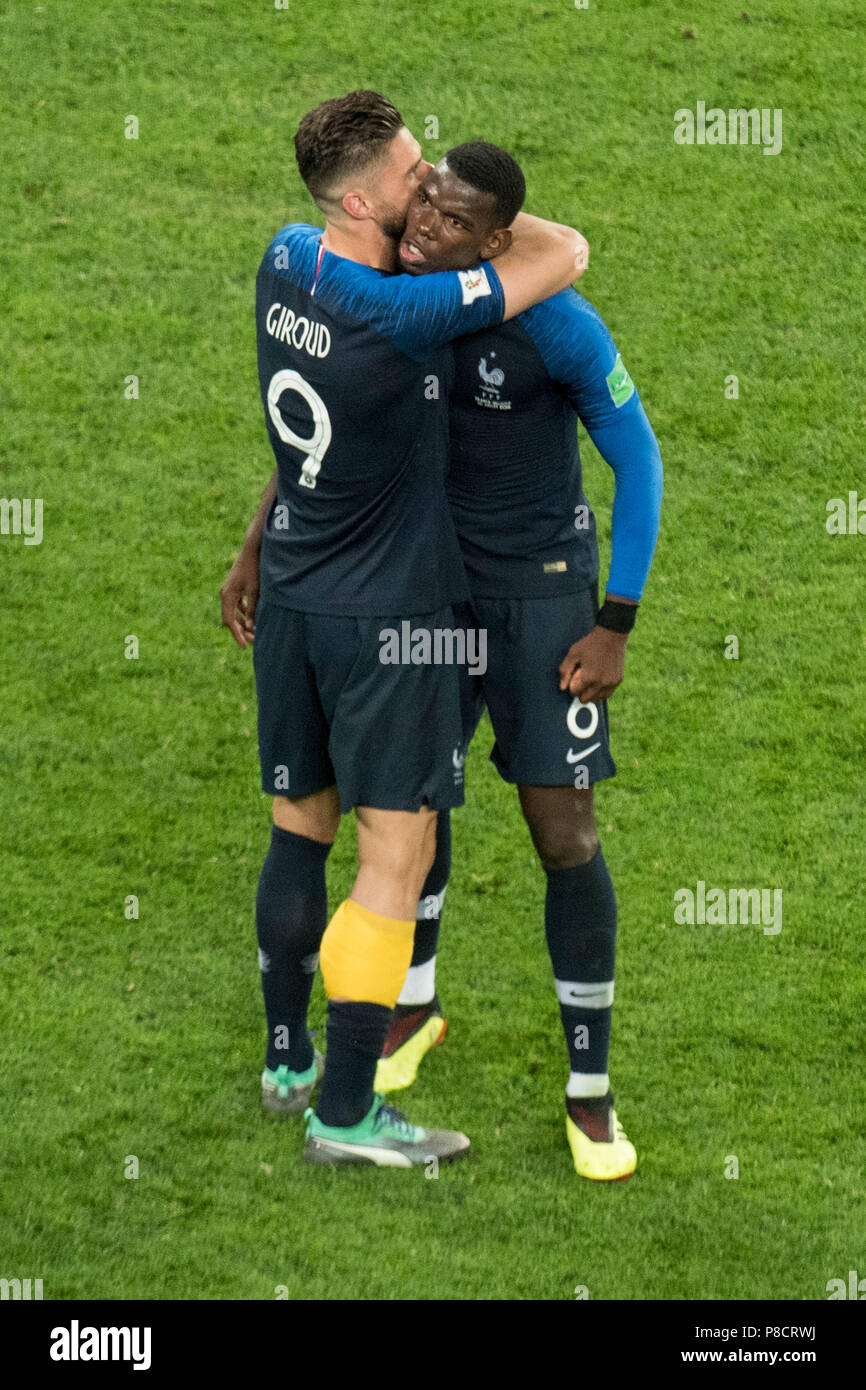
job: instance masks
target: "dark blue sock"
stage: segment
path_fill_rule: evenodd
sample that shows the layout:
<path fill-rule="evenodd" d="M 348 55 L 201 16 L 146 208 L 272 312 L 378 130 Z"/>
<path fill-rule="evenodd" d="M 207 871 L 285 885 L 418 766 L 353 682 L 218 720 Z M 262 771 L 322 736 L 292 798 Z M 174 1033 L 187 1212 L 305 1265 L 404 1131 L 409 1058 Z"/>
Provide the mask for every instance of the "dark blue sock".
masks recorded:
<path fill-rule="evenodd" d="M 373 1103 L 373 1086 L 376 1068 L 381 1054 L 391 1017 L 391 1010 L 385 1006 L 369 1002 L 329 1001 L 328 1009 L 326 1066 L 315 1114 L 323 1124 L 334 1126 L 351 1126 L 360 1122 L 369 1111 Z"/>
<path fill-rule="evenodd" d="M 262 988 L 268 1025 L 268 1042 L 265 1066 L 273 1070 L 284 1064 L 294 1071 L 305 1071 L 313 1062 L 313 1050 L 306 1024 L 307 1013 L 321 939 L 327 924 L 327 904 L 325 866 L 331 846 L 272 826 L 272 840 L 261 872 L 256 899 L 256 920 Z"/>
<path fill-rule="evenodd" d="M 582 1082 L 581 1077 L 602 1077 L 607 1075 L 614 973 L 617 914 L 614 889 L 600 848 L 588 863 L 565 869 L 548 871 L 545 916 L 546 935 L 570 1060 L 569 1095 L 596 1094 L 595 1082 Z"/>

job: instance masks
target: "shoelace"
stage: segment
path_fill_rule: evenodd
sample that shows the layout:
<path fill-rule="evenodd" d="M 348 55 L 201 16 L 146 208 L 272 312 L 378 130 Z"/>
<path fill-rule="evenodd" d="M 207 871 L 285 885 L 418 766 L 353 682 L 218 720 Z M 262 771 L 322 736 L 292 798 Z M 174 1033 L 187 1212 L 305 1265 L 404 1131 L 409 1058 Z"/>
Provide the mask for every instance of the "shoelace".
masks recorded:
<path fill-rule="evenodd" d="M 383 1102 L 377 1111 L 373 1129 L 378 1130 L 387 1124 L 392 1126 L 402 1133 L 410 1141 L 414 1132 L 414 1127 L 403 1112 Z"/>

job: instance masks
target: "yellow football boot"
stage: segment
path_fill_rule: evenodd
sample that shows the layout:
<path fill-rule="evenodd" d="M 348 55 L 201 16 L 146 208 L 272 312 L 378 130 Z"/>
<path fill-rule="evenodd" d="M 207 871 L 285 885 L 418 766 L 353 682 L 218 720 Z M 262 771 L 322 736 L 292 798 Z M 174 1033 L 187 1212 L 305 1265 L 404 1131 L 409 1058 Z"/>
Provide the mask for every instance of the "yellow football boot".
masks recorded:
<path fill-rule="evenodd" d="M 376 1071 L 374 1090 L 385 1094 L 408 1087 L 415 1081 L 419 1065 L 426 1053 L 443 1040 L 448 1026 L 442 1014 L 438 999 L 435 997 L 429 1004 L 419 1006 L 401 1017 L 395 1012 Z"/>
<path fill-rule="evenodd" d="M 567 1098 L 566 1131 L 576 1170 L 579 1175 L 590 1180 L 609 1181 L 628 1178 L 636 1169 L 637 1159 L 635 1148 L 628 1139 L 613 1107 L 613 1096 L 609 1091 L 607 1096 L 599 1098 Z"/>

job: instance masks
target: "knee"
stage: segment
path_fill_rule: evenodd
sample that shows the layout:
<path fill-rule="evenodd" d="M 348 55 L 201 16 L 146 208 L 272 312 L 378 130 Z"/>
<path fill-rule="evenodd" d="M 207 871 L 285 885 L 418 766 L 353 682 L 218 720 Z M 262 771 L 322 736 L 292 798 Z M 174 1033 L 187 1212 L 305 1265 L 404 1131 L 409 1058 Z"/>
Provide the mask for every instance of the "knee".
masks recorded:
<path fill-rule="evenodd" d="M 591 796 L 579 795 L 544 806 L 543 813 L 535 817 L 531 829 L 540 862 L 546 871 L 572 868 L 590 862 L 599 848 L 594 811 Z"/>
<path fill-rule="evenodd" d="M 599 845 L 595 824 L 587 826 L 564 826 L 547 828 L 542 836 L 536 836 L 536 847 L 539 859 L 545 871 L 573 868 L 589 862 L 597 852 Z"/>
<path fill-rule="evenodd" d="M 521 786 L 519 790 L 522 809 L 540 862 L 546 871 L 572 868 L 590 862 L 599 848 L 595 819 L 592 788 L 576 790 L 566 787 Z"/>
<path fill-rule="evenodd" d="M 339 801 L 334 797 L 318 795 L 313 797 L 294 799 L 278 796 L 273 798 L 273 820 L 275 825 L 283 830 L 321 843 L 332 844 L 339 828 L 340 818 Z"/>

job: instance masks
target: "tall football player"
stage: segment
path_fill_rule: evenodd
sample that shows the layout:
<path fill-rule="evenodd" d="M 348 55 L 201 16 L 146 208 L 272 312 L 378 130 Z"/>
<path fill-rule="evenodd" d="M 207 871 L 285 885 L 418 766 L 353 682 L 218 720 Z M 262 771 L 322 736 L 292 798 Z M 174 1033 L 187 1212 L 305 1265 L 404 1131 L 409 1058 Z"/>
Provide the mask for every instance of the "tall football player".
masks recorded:
<path fill-rule="evenodd" d="M 447 489 L 472 595 L 461 621 L 487 631 L 487 671 L 480 677 L 463 670 L 464 738 L 470 740 L 486 702 L 495 736 L 492 760 L 503 778 L 514 785 L 546 879 L 545 930 L 570 1064 L 566 1093 L 566 1131 L 579 1175 L 604 1180 L 628 1177 L 637 1157 L 615 1114 L 608 1070 L 617 915 L 615 894 L 596 831 L 593 785 L 616 774 L 608 743 L 607 700 L 623 679 L 626 644 L 649 571 L 658 528 L 663 476 L 658 446 L 633 382 L 601 317 L 581 295 L 568 288 L 503 325 L 489 325 L 455 343 L 455 376 L 450 398 L 451 458 Z M 400 254 L 404 268 L 415 275 L 489 262 L 509 245 L 508 225 L 521 172 L 508 153 L 482 141 L 453 149 L 422 182 L 412 205 Z M 435 952 L 451 852 L 448 816 L 442 814 L 438 829 L 436 858 L 419 903 L 413 958 L 393 1019 L 376 1082 L 384 1092 L 411 1084 L 421 1057 L 443 1036 L 445 1023 L 435 990 Z M 583 491 L 576 428 L 578 418 L 615 475 L 611 561 L 604 604 L 596 603 L 599 562 L 594 519 Z"/>

